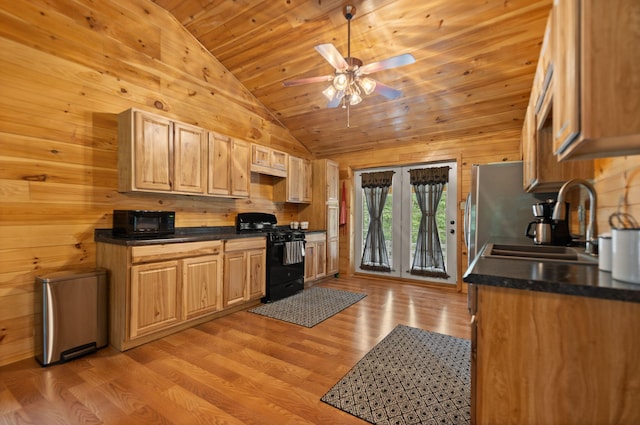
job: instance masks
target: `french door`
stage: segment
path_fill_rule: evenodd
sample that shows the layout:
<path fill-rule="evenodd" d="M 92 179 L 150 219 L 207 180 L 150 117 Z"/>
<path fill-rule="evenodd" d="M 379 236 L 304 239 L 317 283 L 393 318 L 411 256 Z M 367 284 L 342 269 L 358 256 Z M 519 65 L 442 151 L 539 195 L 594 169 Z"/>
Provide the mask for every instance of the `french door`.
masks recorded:
<path fill-rule="evenodd" d="M 455 233 L 457 214 L 457 164 L 454 162 L 422 164 L 400 167 L 388 167 L 355 171 L 355 251 L 356 272 L 450 284 L 457 284 L 457 238 Z M 410 170 L 448 167 L 448 182 L 441 187 L 442 192 L 434 212 L 430 210 L 429 215 L 435 214 L 436 233 L 442 253 L 442 260 L 437 267 L 416 266 L 415 255 L 420 255 L 419 240 L 420 221 L 423 216 L 424 201 L 421 208 L 419 198 L 416 194 L 417 186 L 411 184 Z M 372 270 L 361 264 L 371 221 L 365 191 L 362 187 L 362 175 L 367 173 L 386 172 L 393 171 L 392 183 L 388 190 L 380 219 L 385 247 L 387 252 L 389 269 L 384 271 Z"/>

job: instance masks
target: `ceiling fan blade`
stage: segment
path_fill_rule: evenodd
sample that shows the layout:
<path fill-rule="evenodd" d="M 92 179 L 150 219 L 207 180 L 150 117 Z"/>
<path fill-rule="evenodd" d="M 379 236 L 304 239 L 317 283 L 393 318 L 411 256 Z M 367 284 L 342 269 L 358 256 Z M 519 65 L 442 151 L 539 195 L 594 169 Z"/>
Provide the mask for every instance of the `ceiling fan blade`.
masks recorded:
<path fill-rule="evenodd" d="M 368 74 L 384 70 L 406 65 L 411 64 L 415 62 L 415 58 L 410 54 L 403 54 L 398 56 L 392 57 L 387 59 L 362 66 L 358 70 L 360 74 Z"/>
<path fill-rule="evenodd" d="M 289 87 L 311 83 L 322 82 L 329 82 L 333 80 L 334 76 L 329 74 L 328 76 L 324 76 L 312 77 L 300 79 L 284 81 L 282 86 Z"/>
<path fill-rule="evenodd" d="M 399 90 L 393 88 L 377 81 L 376 82 L 376 86 L 374 91 L 379 94 L 387 98 L 392 100 L 397 98 L 401 96 L 402 92 Z"/>
<path fill-rule="evenodd" d="M 329 44 L 324 44 L 316 45 L 315 48 L 318 52 L 321 55 L 337 70 L 345 70 L 348 68 L 348 64 L 344 57 L 340 53 L 333 44 L 327 43 Z"/>

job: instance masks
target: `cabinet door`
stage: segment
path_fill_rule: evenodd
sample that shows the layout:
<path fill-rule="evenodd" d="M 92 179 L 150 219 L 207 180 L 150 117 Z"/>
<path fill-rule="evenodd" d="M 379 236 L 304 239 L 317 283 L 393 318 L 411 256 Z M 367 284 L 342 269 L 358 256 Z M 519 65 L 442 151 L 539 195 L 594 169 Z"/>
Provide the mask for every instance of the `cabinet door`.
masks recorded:
<path fill-rule="evenodd" d="M 231 146 L 230 178 L 231 186 L 230 195 L 236 197 L 249 197 L 250 179 L 250 144 L 246 142 L 238 140 L 233 140 Z"/>
<path fill-rule="evenodd" d="M 287 202 L 301 202 L 303 195 L 303 184 L 301 176 L 303 175 L 304 169 L 304 164 L 302 159 L 297 157 L 289 156 L 289 167 L 287 179 Z"/>
<path fill-rule="evenodd" d="M 131 267 L 131 290 L 130 297 L 131 301 L 130 322 L 130 339 L 168 327 L 180 321 L 180 298 L 178 294 L 179 261 L 166 261 L 164 262 L 139 265 Z"/>
<path fill-rule="evenodd" d="M 315 243 L 317 248 L 316 253 L 315 261 L 316 265 L 315 272 L 315 278 L 319 279 L 327 275 L 327 264 L 326 260 L 327 246 L 325 241 L 319 241 Z"/>
<path fill-rule="evenodd" d="M 326 202 L 339 202 L 339 169 L 338 164 L 332 161 L 326 161 L 326 174 L 327 182 L 326 180 L 327 189 Z"/>
<path fill-rule="evenodd" d="M 174 123 L 174 173 L 175 179 L 174 190 L 182 192 L 201 194 L 205 194 L 206 176 L 206 133 L 204 129 L 180 123 Z"/>
<path fill-rule="evenodd" d="M 326 274 L 334 274 L 338 273 L 339 267 L 339 229 L 338 225 L 339 211 L 338 203 L 327 204 L 327 244 L 326 259 L 327 267 Z"/>
<path fill-rule="evenodd" d="M 229 169 L 231 142 L 231 138 L 210 132 L 209 134 L 208 171 L 208 193 L 213 195 L 228 196 L 230 193 L 230 186 L 231 180 L 229 172 L 230 168 Z"/>
<path fill-rule="evenodd" d="M 271 168 L 282 171 L 287 172 L 287 154 L 283 152 L 275 150 L 271 150 L 271 157 L 270 164 Z"/>
<path fill-rule="evenodd" d="M 248 281 L 248 298 L 251 300 L 262 298 L 266 295 L 266 249 L 260 249 L 258 250 L 252 250 L 247 253 Z"/>
<path fill-rule="evenodd" d="M 554 27 L 553 63 L 554 69 L 553 132 L 553 150 L 556 152 L 564 150 L 576 137 L 580 132 L 580 113 L 579 108 L 581 77 L 580 48 L 580 0 L 554 0 L 554 7 L 553 11 Z"/>
<path fill-rule="evenodd" d="M 312 281 L 315 280 L 316 274 L 316 255 L 317 245 L 315 242 L 311 242 L 307 241 L 305 247 L 304 277 L 304 282 Z"/>
<path fill-rule="evenodd" d="M 222 277 L 223 267 L 221 254 L 216 255 L 202 256 L 183 260 L 182 266 L 183 310 L 183 318 L 188 319 L 219 310 L 222 308 Z"/>
<path fill-rule="evenodd" d="M 252 158 L 251 165 L 253 166 L 266 167 L 270 167 L 271 163 L 271 151 L 269 148 L 256 144 L 252 144 Z"/>
<path fill-rule="evenodd" d="M 133 163 L 134 173 L 134 188 L 137 190 L 172 191 L 173 138 L 173 125 L 170 120 L 151 114 L 135 112 L 133 149 L 134 153 Z"/>
<path fill-rule="evenodd" d="M 533 102 L 530 102 L 526 110 L 521 137 L 521 142 L 523 161 L 523 186 L 526 191 L 536 183 L 536 172 L 537 162 L 535 139 L 536 130 L 535 127 L 535 113 Z"/>
<path fill-rule="evenodd" d="M 339 271 L 339 244 L 338 240 L 328 240 L 327 243 L 326 257 L 327 255 L 326 262 L 327 267 L 326 274 L 329 275 L 336 275 Z"/>
<path fill-rule="evenodd" d="M 228 307 L 244 302 L 248 298 L 247 275 L 247 265 L 244 251 L 240 251 L 235 252 L 225 253 L 224 275 L 223 306 Z"/>
<path fill-rule="evenodd" d="M 312 199 L 312 185 L 313 181 L 312 170 L 312 164 L 310 160 L 302 160 L 303 168 L 303 172 L 301 177 L 302 183 L 302 202 L 307 203 L 311 203 Z"/>

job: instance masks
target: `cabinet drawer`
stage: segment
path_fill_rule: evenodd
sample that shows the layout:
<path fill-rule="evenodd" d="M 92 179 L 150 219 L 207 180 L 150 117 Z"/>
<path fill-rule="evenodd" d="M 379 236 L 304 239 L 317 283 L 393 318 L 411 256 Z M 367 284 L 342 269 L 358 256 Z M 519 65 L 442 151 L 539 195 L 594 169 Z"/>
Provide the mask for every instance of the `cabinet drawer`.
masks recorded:
<path fill-rule="evenodd" d="M 266 249 L 266 237 L 259 237 L 257 238 L 235 239 L 226 241 L 224 250 L 227 252 L 243 250 L 260 249 Z"/>
<path fill-rule="evenodd" d="M 326 240 L 326 233 L 322 232 L 318 232 L 316 233 L 310 233 L 306 234 L 305 239 L 308 242 L 325 242 Z"/>
<path fill-rule="evenodd" d="M 131 263 L 135 264 L 176 259 L 206 255 L 213 255 L 221 253 L 222 249 L 222 241 L 203 241 L 201 242 L 193 242 L 169 244 L 162 244 L 131 247 Z"/>

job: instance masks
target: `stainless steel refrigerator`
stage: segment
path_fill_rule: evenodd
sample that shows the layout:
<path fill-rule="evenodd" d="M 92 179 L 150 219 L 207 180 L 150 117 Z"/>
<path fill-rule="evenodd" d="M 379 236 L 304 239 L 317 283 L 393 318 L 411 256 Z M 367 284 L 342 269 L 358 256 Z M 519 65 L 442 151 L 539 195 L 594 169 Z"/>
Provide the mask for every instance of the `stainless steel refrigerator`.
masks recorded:
<path fill-rule="evenodd" d="M 466 201 L 464 221 L 465 240 L 468 250 L 468 265 L 472 262 L 489 238 L 495 237 L 515 243 L 533 244 L 533 240 L 525 236 L 526 226 L 535 219 L 532 213 L 532 204 L 552 198 L 556 199 L 557 193 L 539 193 L 535 194 L 524 192 L 523 187 L 523 166 L 522 161 L 513 161 L 476 165 L 472 165 L 471 188 Z"/>

